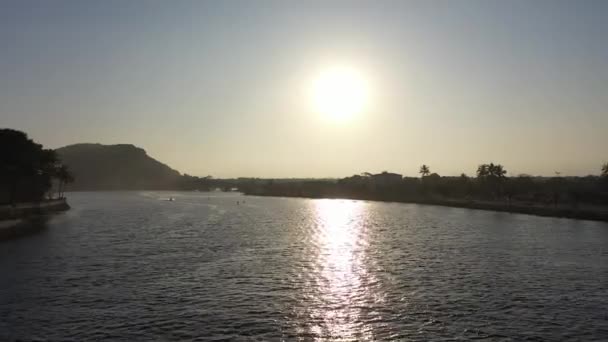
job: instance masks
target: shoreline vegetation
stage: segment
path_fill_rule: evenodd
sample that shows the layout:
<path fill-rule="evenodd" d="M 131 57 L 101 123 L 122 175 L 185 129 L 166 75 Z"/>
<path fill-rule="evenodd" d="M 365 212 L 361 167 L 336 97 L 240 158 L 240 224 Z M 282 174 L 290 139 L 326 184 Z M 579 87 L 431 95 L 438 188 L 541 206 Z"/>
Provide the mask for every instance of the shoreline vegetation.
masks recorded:
<path fill-rule="evenodd" d="M 10 129 L 0 129 L 0 186 L 0 205 L 10 205 L 14 208 L 25 202 L 43 203 L 54 198 L 62 200 L 65 206 L 64 193 L 69 184 L 69 191 L 175 190 L 180 191 L 207 191 L 219 189 L 226 191 L 239 191 L 247 195 L 317 198 L 337 198 L 424 204 L 568 218 L 608 221 L 608 162 L 599 167 L 600 174 L 581 177 L 562 176 L 558 171 L 553 177 L 532 176 L 525 174 L 507 176 L 507 171 L 501 164 L 489 163 L 478 165 L 475 175 L 441 176 L 426 165 L 420 165 L 418 178 L 385 171 L 378 174 L 366 172 L 339 179 L 281 179 L 243 178 L 222 179 L 210 176 L 200 177 L 183 174 L 152 158 L 142 149 L 133 145 L 76 144 L 54 150 L 46 149 L 28 138 L 25 133 Z"/>
<path fill-rule="evenodd" d="M 324 199 L 334 199 L 357 200 L 398 203 L 429 205 L 469 209 L 532 215 L 538 216 L 549 217 L 601 221 L 608 222 L 608 208 L 594 207 L 577 209 L 564 206 L 553 207 L 544 205 L 540 205 L 517 203 L 510 204 L 486 201 L 470 200 L 444 199 L 408 199 L 373 197 L 323 196 L 302 195 L 280 194 L 275 193 L 271 194 L 258 192 L 252 193 L 248 192 L 244 195 L 251 196 L 276 197 L 295 198 Z"/>
<path fill-rule="evenodd" d="M 336 198 L 435 205 L 555 217 L 603 221 L 608 222 L 608 163 L 601 166 L 601 176 L 571 177 L 563 177 L 558 173 L 553 177 L 535 177 L 523 174 L 512 177 L 506 177 L 507 172 L 501 164 L 488 163 L 479 165 L 475 177 L 470 177 L 464 174 L 456 177 L 439 175 L 430 171 L 430 167 L 424 164 L 420 168 L 420 177 L 404 177 L 400 174 L 385 172 L 378 174 L 364 173 L 336 180 L 263 180 L 244 182 L 238 188 L 246 195 L 315 198 Z"/>
<path fill-rule="evenodd" d="M 0 128 L 0 240 L 23 235 L 44 228 L 44 223 L 48 215 L 56 212 L 68 210 L 70 208 L 64 196 L 66 185 L 75 179 L 66 165 L 62 164 L 55 151 L 51 149 L 46 149 L 41 145 L 28 138 L 27 134 L 16 130 Z"/>

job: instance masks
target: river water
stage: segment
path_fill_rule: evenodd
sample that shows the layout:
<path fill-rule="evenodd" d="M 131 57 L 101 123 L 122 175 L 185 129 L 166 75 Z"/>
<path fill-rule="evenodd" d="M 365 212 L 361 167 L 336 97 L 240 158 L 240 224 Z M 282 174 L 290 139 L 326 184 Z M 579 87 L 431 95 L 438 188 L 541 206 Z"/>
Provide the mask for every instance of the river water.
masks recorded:
<path fill-rule="evenodd" d="M 383 340 L 428 341 L 484 339 L 495 341 L 608 341 L 608 224 L 604 223 L 421 205 L 342 200 L 321 200 L 253 197 L 219 193 L 126 192 L 122 193 L 69 193 L 72 210 L 54 217 L 43 232 L 0 244 L 0 340 L 111 340 L 115 341 L 192 340 L 278 341 L 283 340 Z"/>

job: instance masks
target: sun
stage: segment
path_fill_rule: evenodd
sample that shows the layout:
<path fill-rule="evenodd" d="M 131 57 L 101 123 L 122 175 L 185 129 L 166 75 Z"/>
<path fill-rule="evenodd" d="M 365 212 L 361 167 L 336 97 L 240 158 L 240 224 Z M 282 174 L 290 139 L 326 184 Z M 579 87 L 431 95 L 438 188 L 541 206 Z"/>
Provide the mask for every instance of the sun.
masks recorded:
<path fill-rule="evenodd" d="M 312 90 L 312 99 L 315 110 L 325 117 L 335 120 L 345 120 L 350 119 L 364 110 L 368 101 L 369 93 L 367 83 L 360 73 L 356 69 L 345 67 L 335 67 L 323 71 L 313 83 Z"/>

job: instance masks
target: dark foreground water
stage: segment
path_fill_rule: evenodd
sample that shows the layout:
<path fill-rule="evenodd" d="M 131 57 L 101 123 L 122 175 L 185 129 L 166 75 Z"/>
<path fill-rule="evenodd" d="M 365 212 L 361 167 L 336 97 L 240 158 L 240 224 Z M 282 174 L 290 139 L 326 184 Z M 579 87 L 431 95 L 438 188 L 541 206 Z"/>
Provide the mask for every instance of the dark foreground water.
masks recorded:
<path fill-rule="evenodd" d="M 53 219 L 46 230 L 35 235 L 0 243 L 0 340 L 120 340 L 125 341 L 174 340 L 400 340 L 426 341 L 484 339 L 490 340 L 577 341 L 608 341 L 608 224 L 441 207 L 342 200 L 320 200 L 246 197 L 237 195 L 192 193 L 135 192 L 131 193 L 73 193 L 68 198 L 74 209 Z M 161 200 L 171 196 L 177 199 L 172 202 Z"/>

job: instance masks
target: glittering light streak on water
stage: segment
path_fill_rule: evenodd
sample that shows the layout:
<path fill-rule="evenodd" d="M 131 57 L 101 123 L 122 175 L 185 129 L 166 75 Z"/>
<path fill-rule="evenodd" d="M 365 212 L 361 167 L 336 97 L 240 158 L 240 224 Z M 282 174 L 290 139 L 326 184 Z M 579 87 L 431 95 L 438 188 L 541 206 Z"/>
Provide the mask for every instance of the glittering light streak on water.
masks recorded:
<path fill-rule="evenodd" d="M 369 295 L 368 290 L 363 283 L 362 279 L 366 278 L 368 273 L 363 262 L 366 250 L 366 204 L 359 201 L 333 200 L 318 200 L 313 202 L 316 215 L 315 223 L 317 227 L 317 243 L 320 247 L 318 255 L 321 271 L 318 275 L 318 287 L 326 307 L 320 309 L 318 315 L 323 318 L 324 328 L 331 337 L 338 338 L 355 339 L 358 332 L 363 331 L 357 323 L 360 322 L 359 311 L 361 297 Z"/>

